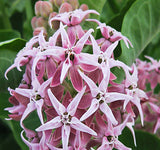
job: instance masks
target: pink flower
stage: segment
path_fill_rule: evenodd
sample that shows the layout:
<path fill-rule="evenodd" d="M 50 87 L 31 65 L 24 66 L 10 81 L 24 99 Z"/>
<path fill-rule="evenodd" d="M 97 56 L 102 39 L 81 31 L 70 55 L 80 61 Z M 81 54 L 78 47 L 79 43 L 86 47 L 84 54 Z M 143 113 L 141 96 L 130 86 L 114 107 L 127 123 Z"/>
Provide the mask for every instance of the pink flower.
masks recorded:
<path fill-rule="evenodd" d="M 109 103 L 120 100 L 128 99 L 132 98 L 131 97 L 124 94 L 119 93 L 115 92 L 107 92 L 108 82 L 106 84 L 106 80 L 104 78 L 101 82 L 98 87 L 89 77 L 88 77 L 83 73 L 80 70 L 79 72 L 81 76 L 88 85 L 90 89 L 91 93 L 93 97 L 91 104 L 91 105 L 87 111 L 87 112 L 83 114 L 83 116 L 79 119 L 82 121 L 84 120 L 93 114 L 96 110 L 100 109 L 113 124 L 116 125 L 118 123 L 115 118 L 112 112 L 112 111 L 108 105 L 108 103 Z M 109 77 L 108 80 L 109 82 Z"/>
<path fill-rule="evenodd" d="M 127 95 L 129 95 L 133 98 L 131 99 L 125 100 L 124 105 L 124 109 L 125 109 L 128 103 L 131 102 L 137 107 L 141 118 L 141 122 L 143 126 L 143 114 L 142 107 L 140 102 L 142 98 L 148 99 L 148 98 L 145 92 L 142 90 L 138 88 L 137 89 L 138 75 L 137 69 L 134 63 L 133 68 L 133 74 L 132 72 L 131 76 L 129 72 L 126 76 L 125 84 L 126 90 Z"/>
<path fill-rule="evenodd" d="M 68 71 L 69 71 L 70 76 L 73 87 L 78 91 L 81 91 L 83 86 L 82 80 L 77 70 L 80 65 L 83 69 L 86 69 L 84 65 L 85 64 L 87 63 L 88 58 L 89 54 L 81 53 L 82 50 L 91 33 L 92 31 L 93 33 L 93 29 L 91 29 L 86 33 L 77 41 L 76 45 L 72 45 L 72 43 L 69 38 L 67 33 L 65 30 L 63 25 L 61 24 L 60 28 L 61 30 L 62 46 L 64 47 L 55 47 L 51 49 L 48 49 L 41 53 L 40 52 L 40 57 L 42 57 L 44 55 L 50 55 L 60 64 L 57 69 L 54 75 L 53 74 L 53 79 L 51 84 L 52 86 L 56 86 L 63 82 L 66 76 Z"/>
<path fill-rule="evenodd" d="M 48 94 L 52 103 L 52 104 L 56 111 L 58 115 L 58 116 L 49 121 L 42 125 L 38 128 L 37 127 L 36 131 L 42 131 L 62 127 L 61 131 L 62 133 L 62 139 L 63 149 L 67 149 L 68 148 L 68 144 L 70 132 L 71 128 L 73 128 L 76 130 L 77 130 L 88 133 L 92 135 L 97 135 L 95 131 L 94 131 L 84 124 L 79 121 L 79 119 L 78 119 L 74 116 L 77 109 L 79 103 L 85 91 L 85 87 L 84 87 L 81 92 L 79 92 L 76 96 L 71 102 L 66 109 L 56 98 L 52 93 L 50 89 L 48 90 Z"/>
<path fill-rule="evenodd" d="M 67 32 L 72 45 L 74 45 L 76 41 L 77 38 L 77 36 L 79 40 L 85 33 L 80 25 L 80 24 L 85 18 L 88 14 L 93 13 L 99 15 L 99 13 L 94 10 L 88 10 L 84 11 L 81 9 L 75 9 L 77 10 L 73 11 L 61 13 L 50 19 L 49 24 L 50 22 L 50 26 L 53 26 L 51 25 L 52 21 L 60 21 L 64 24 L 68 26 Z"/>
<path fill-rule="evenodd" d="M 114 148 L 121 150 L 131 150 L 131 148 L 129 148 L 124 145 L 118 140 L 118 136 L 121 135 L 123 130 L 126 126 L 130 118 L 130 115 L 127 115 L 127 116 L 122 124 L 118 124 L 120 125 L 114 127 L 110 121 L 111 120 L 108 120 L 107 125 L 106 127 L 105 123 L 103 124 L 99 124 L 100 128 L 100 130 L 103 130 L 104 135 L 102 139 L 102 143 L 100 147 L 96 150 L 112 150 Z M 97 117 L 98 120 L 97 121 L 102 123 L 105 120 L 102 120 L 101 116 L 97 115 L 99 116 L 99 118 Z"/>
<path fill-rule="evenodd" d="M 87 21 L 91 21 L 95 22 L 99 25 L 98 27 L 101 31 L 102 34 L 104 38 L 99 39 L 98 41 L 100 41 L 97 43 L 102 44 L 102 51 L 104 51 L 114 42 L 122 40 L 124 41 L 128 49 L 130 44 L 132 48 L 133 47 L 131 43 L 128 38 L 122 35 L 122 34 L 111 27 L 110 26 L 106 26 L 106 24 L 104 23 L 102 23 L 95 19 L 87 19 Z"/>

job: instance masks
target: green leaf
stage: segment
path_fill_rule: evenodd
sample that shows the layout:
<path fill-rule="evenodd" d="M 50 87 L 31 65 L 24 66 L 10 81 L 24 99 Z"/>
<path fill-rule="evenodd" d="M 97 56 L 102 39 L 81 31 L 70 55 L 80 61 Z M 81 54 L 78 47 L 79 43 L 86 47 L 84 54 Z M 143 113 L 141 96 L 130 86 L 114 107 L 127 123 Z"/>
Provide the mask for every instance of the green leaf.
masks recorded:
<path fill-rule="evenodd" d="M 160 1 L 158 0 L 137 0 L 131 7 L 127 13 L 126 14 L 123 21 L 122 28 L 122 34 L 128 37 L 132 43 L 134 47 L 135 48 L 127 49 L 123 41 L 121 42 L 122 50 L 122 54 L 119 59 L 128 64 L 129 65 L 130 65 L 134 62 L 135 58 L 137 58 L 147 46 L 160 32 L 160 16 L 159 18 L 160 12 Z M 136 14 L 135 12 L 136 9 Z"/>
<path fill-rule="evenodd" d="M 7 92 L 8 87 L 10 87 L 14 89 L 14 88 L 18 87 L 19 84 L 22 78 L 22 76 L 23 72 L 19 72 L 16 68 L 12 70 L 7 74 L 9 75 L 7 75 L 9 80 L 7 81 L 4 76 L 4 74 L 8 67 L 12 65 L 13 64 L 13 60 L 15 59 L 17 52 L 12 51 L 10 50 L 4 49 L 0 49 L 0 65 L 1 63 L 0 72 L 0 91 L 3 92 Z"/>
<path fill-rule="evenodd" d="M 5 92 L 0 92 L 0 107 L 1 105 L 0 110 L 0 118 L 3 119 L 8 118 L 8 111 L 5 111 L 4 109 L 11 106 L 11 105 L 8 100 L 10 96 L 9 92 L 3 93 Z"/>
<path fill-rule="evenodd" d="M 40 126 L 41 124 L 41 123 L 37 114 L 37 113 L 36 109 L 35 111 L 31 112 L 27 118 L 23 121 L 24 125 L 27 129 L 34 130 Z"/>
<path fill-rule="evenodd" d="M 10 122 L 10 126 L 13 133 L 14 137 L 18 144 L 21 148 L 23 150 L 28 150 L 28 148 L 24 142 L 22 140 L 20 134 L 22 130 L 20 126 L 19 122 L 12 120 L 13 121 L 8 121 Z"/>
<path fill-rule="evenodd" d="M 1 63 L 0 70 L 0 92 L 7 92 L 8 87 L 15 88 L 18 86 L 21 80 L 23 72 L 19 72 L 16 68 L 12 70 L 8 73 L 8 78 L 9 80 L 7 81 L 4 76 L 5 71 L 13 64 L 14 60 L 15 59 L 18 52 L 18 51 L 24 47 L 26 42 L 23 40 L 19 38 L 18 39 L 14 39 L 2 42 L 0 42 L 0 65 Z"/>
<path fill-rule="evenodd" d="M 8 10 L 10 12 L 8 13 L 10 17 L 11 17 L 11 16 L 15 11 L 22 12 L 23 12 L 23 11 L 25 7 L 25 1 L 27 0 L 13 0 L 13 1 L 8 3 L 9 7 L 10 6 Z M 7 3 L 7 2 L 6 1 L 6 3 Z"/>
<path fill-rule="evenodd" d="M 18 31 L 12 30 L 0 30 L 0 46 L 2 45 L 1 42 L 7 41 L 8 40 L 12 40 L 16 38 L 20 38 L 20 33 Z"/>
<path fill-rule="evenodd" d="M 121 1 L 117 0 L 107 0 L 105 4 L 104 5 L 101 16 L 101 21 L 107 23 L 113 19 L 113 18 L 119 14 L 120 14 L 121 10 L 123 10 L 124 6 L 126 6 L 128 1 L 130 0 L 119 0 Z"/>
<path fill-rule="evenodd" d="M 138 130 L 135 130 L 136 139 L 137 145 L 137 147 L 134 146 L 133 138 L 131 133 L 128 128 L 125 128 L 122 134 L 119 138 L 120 141 L 125 145 L 131 148 L 133 149 L 131 150 L 152 150 L 152 149 L 156 150 L 160 150 L 160 139 L 158 138 L 154 135 L 147 132 L 142 131 Z"/>
<path fill-rule="evenodd" d="M 1 126 L 0 130 L 0 134 L 1 132 L 0 137 L 0 149 L 3 150 L 9 150 L 11 149 L 20 150 L 20 148 L 17 144 L 11 132 L 11 131 L 7 125 L 4 121 L 0 120 L 0 128 Z"/>

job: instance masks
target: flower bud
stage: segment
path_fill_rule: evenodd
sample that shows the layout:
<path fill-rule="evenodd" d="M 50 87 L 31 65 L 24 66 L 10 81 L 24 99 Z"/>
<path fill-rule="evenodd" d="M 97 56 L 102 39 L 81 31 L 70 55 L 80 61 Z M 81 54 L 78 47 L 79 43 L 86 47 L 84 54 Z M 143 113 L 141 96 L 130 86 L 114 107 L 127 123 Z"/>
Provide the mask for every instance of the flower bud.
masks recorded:
<path fill-rule="evenodd" d="M 65 2 L 67 2 L 67 0 L 55 0 L 55 4 L 58 8 L 59 7 Z"/>
<path fill-rule="evenodd" d="M 53 12 L 53 8 L 51 3 L 47 1 L 38 1 L 37 3 L 36 1 L 35 8 L 35 12 L 36 16 L 48 17 L 51 12 Z"/>
<path fill-rule="evenodd" d="M 86 4 L 82 4 L 79 9 L 83 10 L 84 11 L 88 10 L 89 9 L 87 5 Z"/>
<path fill-rule="evenodd" d="M 46 21 L 43 17 L 39 17 L 38 19 L 37 17 L 36 23 L 36 27 L 45 27 L 46 28 L 48 23 L 47 20 Z"/>
<path fill-rule="evenodd" d="M 68 0 L 68 1 L 72 6 L 72 7 L 74 10 L 78 8 L 79 7 L 79 3 L 78 0 Z"/>
<path fill-rule="evenodd" d="M 72 11 L 72 6 L 68 3 L 66 2 L 62 4 L 59 10 L 59 13 L 69 12 Z"/>
<path fill-rule="evenodd" d="M 33 29 L 34 29 L 38 26 L 36 26 L 37 18 L 36 16 L 32 18 L 31 23 Z"/>

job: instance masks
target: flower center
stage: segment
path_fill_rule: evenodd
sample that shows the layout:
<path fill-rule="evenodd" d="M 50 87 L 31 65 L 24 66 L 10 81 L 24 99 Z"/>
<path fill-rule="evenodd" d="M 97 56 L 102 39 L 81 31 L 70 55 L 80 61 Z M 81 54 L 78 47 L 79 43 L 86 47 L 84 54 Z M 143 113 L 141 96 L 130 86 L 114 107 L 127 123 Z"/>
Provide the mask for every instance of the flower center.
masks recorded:
<path fill-rule="evenodd" d="M 63 115 L 61 117 L 61 121 L 62 123 L 67 125 L 70 124 L 72 117 L 72 116 L 67 113 L 69 112 L 67 112 L 63 113 Z"/>

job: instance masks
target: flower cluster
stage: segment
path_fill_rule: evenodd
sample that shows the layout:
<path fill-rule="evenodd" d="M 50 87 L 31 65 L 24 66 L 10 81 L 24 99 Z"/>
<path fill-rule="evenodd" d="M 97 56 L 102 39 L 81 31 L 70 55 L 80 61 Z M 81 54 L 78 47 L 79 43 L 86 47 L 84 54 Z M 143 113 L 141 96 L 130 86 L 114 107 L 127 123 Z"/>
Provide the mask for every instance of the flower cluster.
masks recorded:
<path fill-rule="evenodd" d="M 77 9 L 73 11 L 69 9 L 71 11 L 58 14 L 49 20 L 50 25 L 56 21 L 60 21 L 60 26 L 53 35 L 46 39 L 45 34 L 43 30 L 37 35 L 33 37 L 17 55 L 13 65 L 8 68 L 5 74 L 6 78 L 9 71 L 16 67 L 20 72 L 22 66 L 25 66 L 25 72 L 21 83 L 17 89 L 9 89 L 11 96 L 9 100 L 14 106 L 6 109 L 12 114 L 9 114 L 10 119 L 19 120 L 23 130 L 21 133 L 22 140 L 27 144 L 30 149 L 39 150 L 55 150 L 59 149 L 70 150 L 79 150 L 92 149 L 95 147 L 99 150 L 111 150 L 114 148 L 121 150 L 131 150 L 118 140 L 118 137 L 122 132 L 125 127 L 129 128 L 133 135 L 135 144 L 136 144 L 134 132 L 133 128 L 136 117 L 140 113 L 141 122 L 142 126 L 144 121 L 141 100 L 145 100 L 148 98 L 144 91 L 137 87 L 138 77 L 138 72 L 135 64 L 130 67 L 118 60 L 114 60 L 114 51 L 120 40 L 124 41 L 127 47 L 132 46 L 129 40 L 119 32 L 103 23 L 93 19 L 87 19 L 87 21 L 92 21 L 98 24 L 97 29 L 100 29 L 103 38 L 99 39 L 95 39 L 93 35 L 94 30 L 90 28 L 87 32 L 83 30 L 81 23 L 90 13 L 99 14 L 94 10 L 87 10 Z M 37 111 L 37 116 L 40 121 L 40 126 L 32 130 L 26 127 L 25 121 L 33 111 Z M 125 74 L 124 80 L 120 83 L 114 82 L 119 76 L 114 74 L 111 69 L 117 67 L 123 70 Z M 93 53 L 87 53 L 83 50 L 87 45 Z M 42 13 L 37 10 L 37 14 Z"/>
<path fill-rule="evenodd" d="M 150 132 L 156 133 L 158 129 L 159 127 L 160 129 L 160 117 L 159 98 L 159 92 L 156 92 L 156 88 L 160 82 L 160 69 L 159 71 L 160 65 L 160 61 L 157 61 L 152 58 L 148 56 L 144 56 L 151 62 L 142 61 L 138 59 L 137 58 L 136 63 L 138 70 L 138 76 L 139 80 L 138 83 L 138 87 L 145 91 L 148 97 L 148 98 L 147 102 L 145 99 L 142 103 L 142 108 L 145 116 L 144 120 L 146 124 L 146 127 L 145 129 Z M 147 125 L 148 123 L 151 125 Z M 137 126 L 138 128 L 138 125 Z"/>

